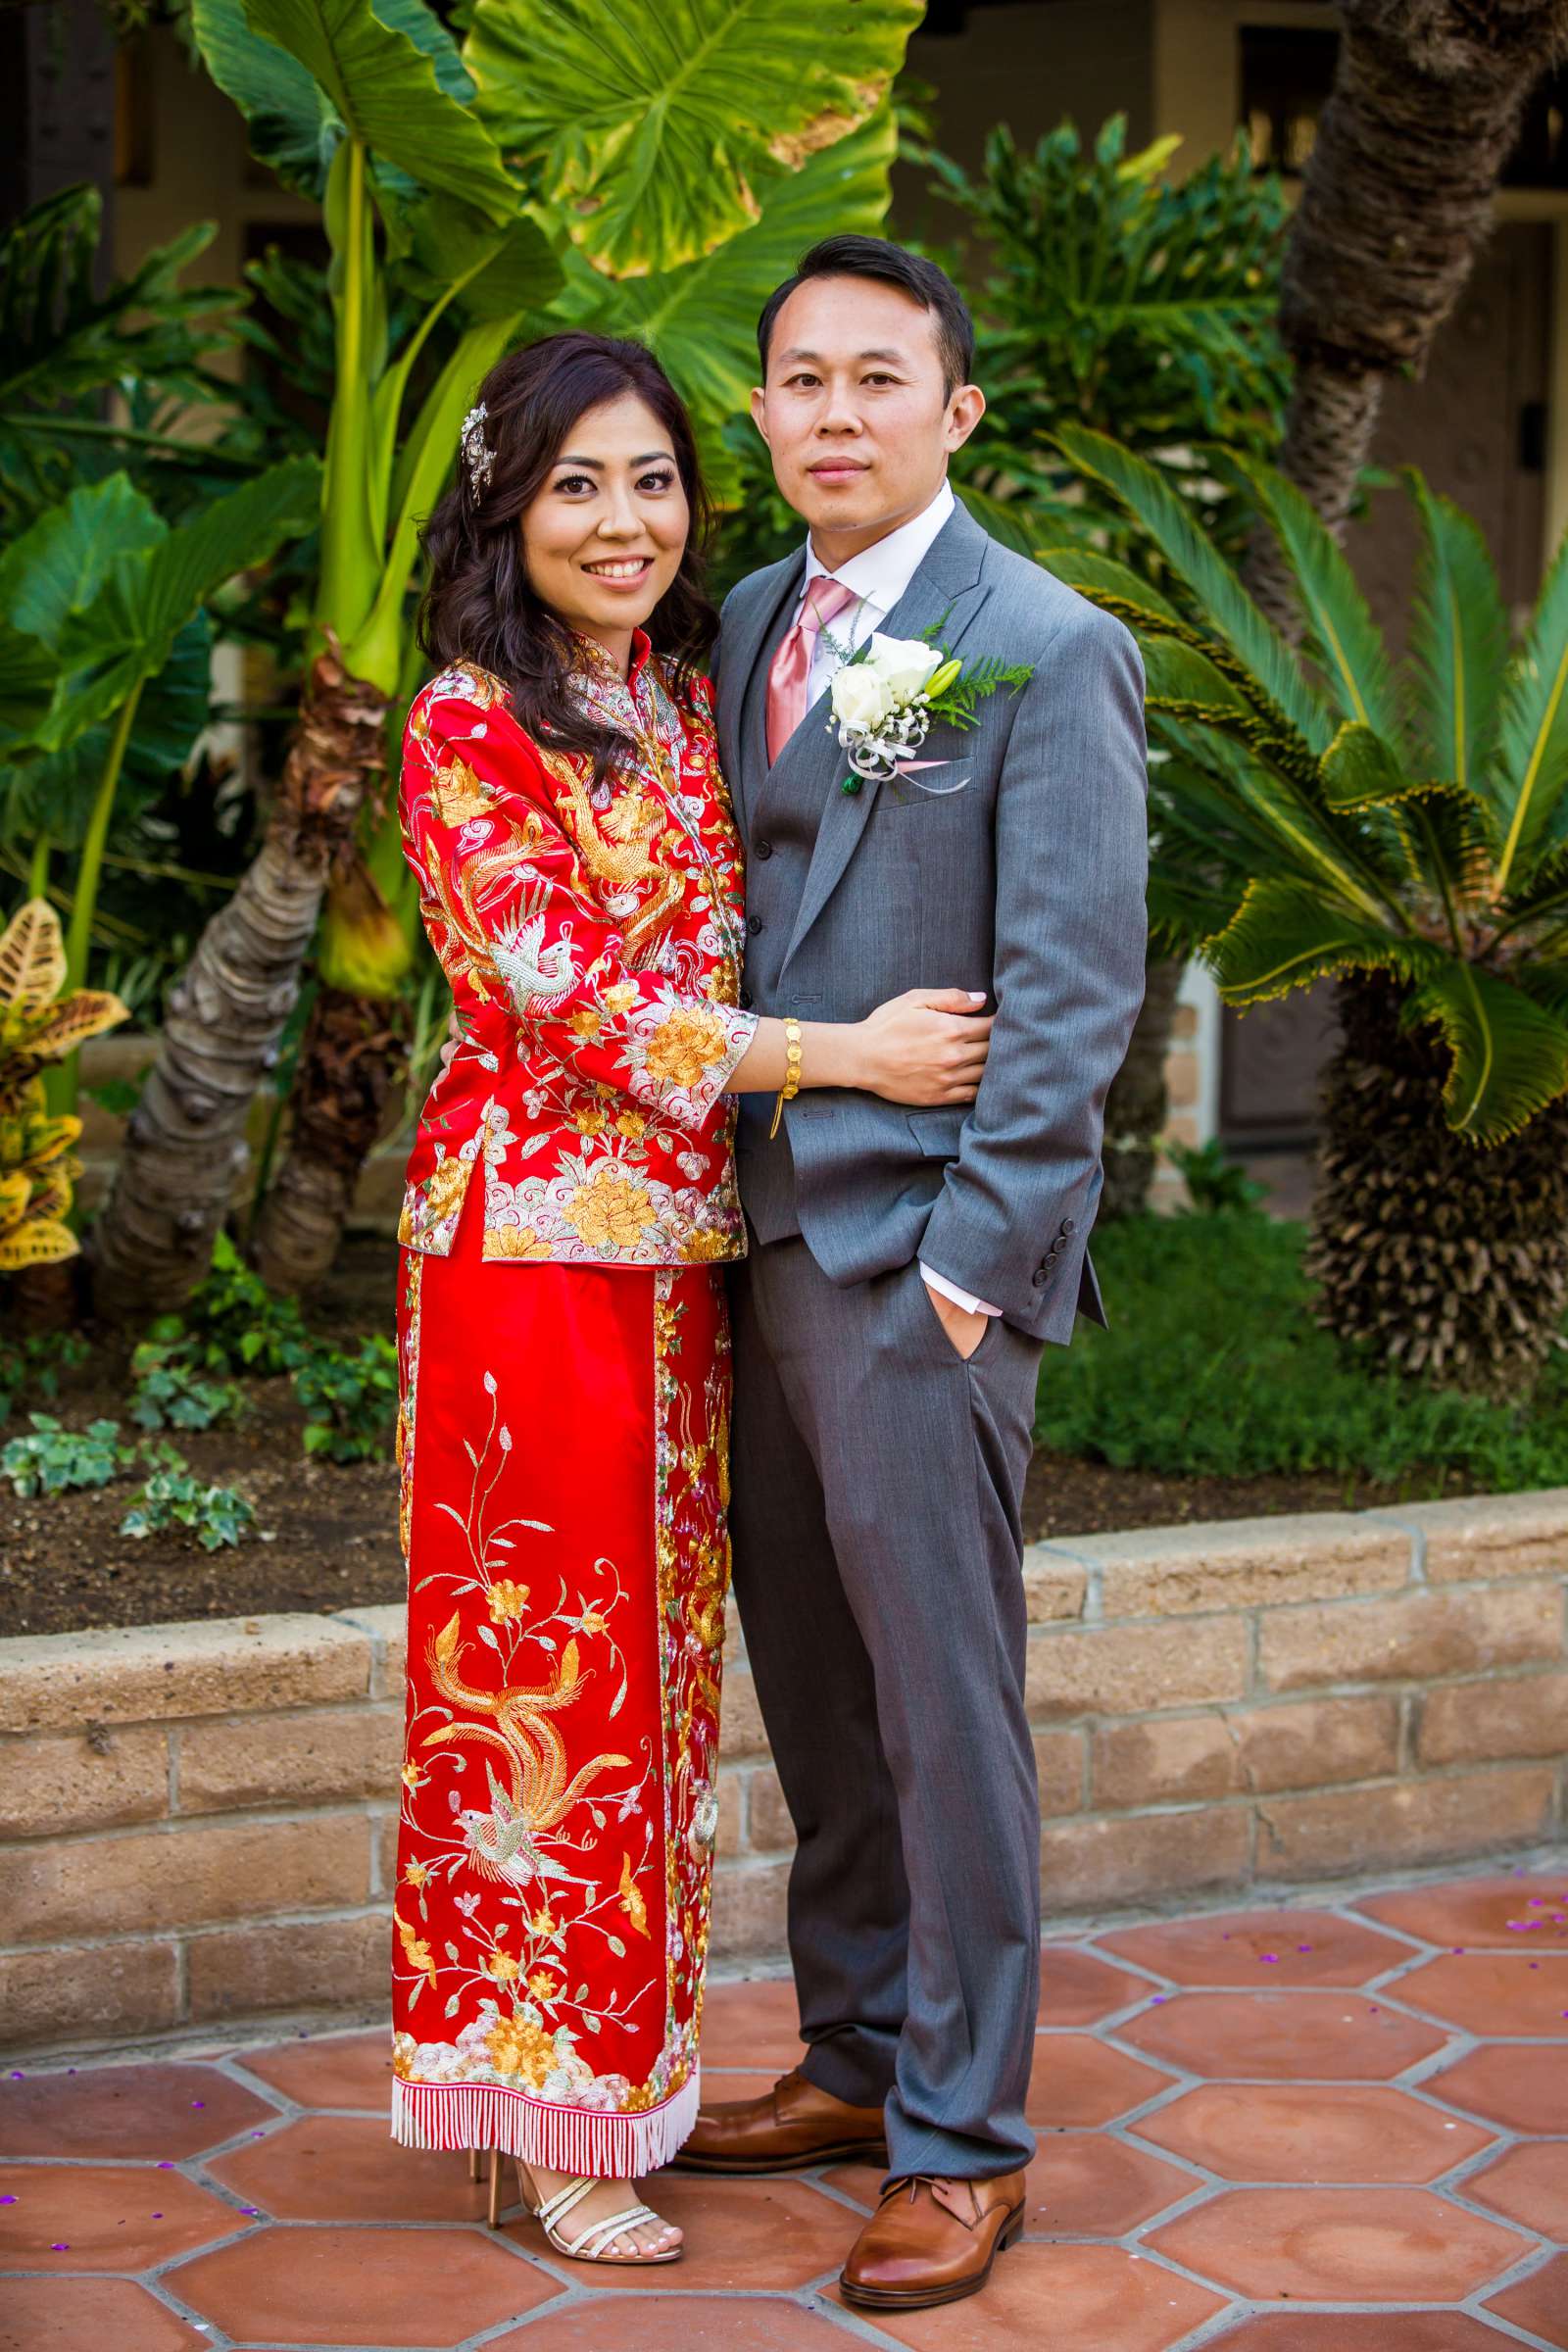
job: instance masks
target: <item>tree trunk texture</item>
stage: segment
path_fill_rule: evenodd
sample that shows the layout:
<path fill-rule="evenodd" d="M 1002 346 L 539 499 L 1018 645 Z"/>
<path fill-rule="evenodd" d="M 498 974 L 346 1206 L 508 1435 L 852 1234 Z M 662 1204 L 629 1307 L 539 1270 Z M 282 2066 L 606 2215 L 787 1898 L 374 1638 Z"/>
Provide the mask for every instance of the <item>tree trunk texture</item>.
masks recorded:
<path fill-rule="evenodd" d="M 292 1129 L 286 1156 L 263 1205 L 251 1252 L 258 1270 L 271 1289 L 294 1293 L 326 1273 L 333 1260 L 362 1170 L 382 1132 L 388 1106 L 407 1079 L 409 1028 L 405 1005 L 363 998 L 344 990 L 322 987 L 318 995 L 299 1058 L 291 1101 Z"/>
<path fill-rule="evenodd" d="M 1285 256 L 1279 324 L 1298 367 L 1280 465 L 1337 533 L 1342 530 L 1371 448 L 1384 382 L 1395 371 L 1420 372 L 1436 331 L 1452 311 L 1491 228 L 1494 194 L 1530 90 L 1568 48 L 1568 0 L 1343 0 L 1341 48 L 1334 89 L 1321 119 Z M 1249 586 L 1276 624 L 1299 634 L 1288 577 L 1271 538 L 1261 533 L 1249 555 Z"/>
<path fill-rule="evenodd" d="M 1342 1038 L 1323 1083 L 1324 1131 L 1305 1269 L 1322 1290 L 1318 1319 L 1341 1338 L 1363 1346 L 1386 1365 L 1440 1385 L 1506 1398 L 1526 1396 L 1555 1345 L 1568 1301 L 1568 1101 L 1558 1100 L 1502 1146 L 1481 1151 L 1448 1128 L 1441 1103 L 1449 1052 L 1430 1027 L 1407 1033 L 1398 1023 L 1403 991 L 1378 975 L 1343 983 L 1338 994 Z"/>
<path fill-rule="evenodd" d="M 89 1237 L 94 1298 L 99 1312 L 121 1320 L 178 1308 L 209 1268 L 214 1241 L 248 1156 L 246 1129 L 257 1089 L 274 1063 L 299 989 L 331 862 L 349 845 L 368 777 L 380 765 L 386 697 L 347 674 L 330 647 L 314 664 L 271 821 L 261 851 L 236 890 L 204 930 L 189 965 L 170 995 L 156 1062 L 126 1132 L 111 1195 Z"/>
<path fill-rule="evenodd" d="M 1102 1156 L 1104 1176 L 1099 1217 L 1109 1220 L 1138 1213 L 1146 1209 L 1158 1157 L 1158 1139 L 1166 1121 L 1168 1100 L 1164 1074 L 1176 1001 L 1186 964 L 1179 958 L 1152 956 L 1147 963 L 1145 996 L 1122 1066 L 1110 1086 L 1105 1104 Z"/>

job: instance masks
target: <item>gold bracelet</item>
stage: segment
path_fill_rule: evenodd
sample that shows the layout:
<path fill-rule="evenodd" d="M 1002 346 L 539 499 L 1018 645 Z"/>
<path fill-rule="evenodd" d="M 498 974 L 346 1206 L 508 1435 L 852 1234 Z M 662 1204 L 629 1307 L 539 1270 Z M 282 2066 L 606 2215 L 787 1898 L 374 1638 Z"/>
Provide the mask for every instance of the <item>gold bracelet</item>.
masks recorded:
<path fill-rule="evenodd" d="M 802 1035 L 800 1021 L 793 1016 L 785 1016 L 784 1023 L 786 1042 L 786 1077 L 778 1095 L 769 1135 L 770 1142 L 776 1137 L 785 1103 L 794 1099 L 800 1089 L 802 1061 Z"/>

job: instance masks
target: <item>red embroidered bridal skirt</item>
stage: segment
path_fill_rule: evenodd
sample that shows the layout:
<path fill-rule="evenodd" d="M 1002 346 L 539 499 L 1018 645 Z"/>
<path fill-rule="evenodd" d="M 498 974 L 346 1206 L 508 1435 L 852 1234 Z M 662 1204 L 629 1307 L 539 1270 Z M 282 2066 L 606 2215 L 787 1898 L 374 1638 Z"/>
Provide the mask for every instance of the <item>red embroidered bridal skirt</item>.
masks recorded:
<path fill-rule="evenodd" d="M 555 2170 L 630 2179 L 666 2163 L 692 2129 L 698 2101 L 697 2052 L 716 1816 L 717 1712 L 727 1582 L 728 1332 L 718 1268 L 605 1268 L 479 1259 L 479 1189 L 472 1187 L 450 1257 L 402 1251 L 400 1304 L 402 1535 L 409 1572 L 408 1688 L 392 1959 L 395 2140 L 424 2148 L 497 2147 Z"/>

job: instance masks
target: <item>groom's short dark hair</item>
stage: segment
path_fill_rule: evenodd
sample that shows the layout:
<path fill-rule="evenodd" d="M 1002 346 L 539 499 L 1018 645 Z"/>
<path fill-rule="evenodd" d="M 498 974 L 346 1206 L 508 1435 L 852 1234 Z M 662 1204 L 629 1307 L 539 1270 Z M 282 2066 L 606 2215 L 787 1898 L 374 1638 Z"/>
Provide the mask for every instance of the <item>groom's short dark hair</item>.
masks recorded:
<path fill-rule="evenodd" d="M 950 398 L 957 385 L 970 381 L 974 358 L 974 328 L 970 314 L 955 283 L 938 265 L 888 240 L 856 233 L 844 233 L 821 240 L 803 257 L 794 274 L 772 293 L 762 311 L 757 327 L 760 356 L 764 381 L 774 322 L 785 301 L 805 281 L 818 277 L 853 276 L 871 278 L 897 287 L 934 315 L 937 343 L 943 366 L 945 397 Z"/>

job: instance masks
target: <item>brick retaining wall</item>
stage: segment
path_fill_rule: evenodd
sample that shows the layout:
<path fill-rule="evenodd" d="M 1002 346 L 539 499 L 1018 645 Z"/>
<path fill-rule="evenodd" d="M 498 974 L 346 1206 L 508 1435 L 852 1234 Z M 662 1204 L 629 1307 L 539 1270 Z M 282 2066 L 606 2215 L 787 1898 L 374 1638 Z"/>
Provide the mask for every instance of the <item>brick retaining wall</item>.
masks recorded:
<path fill-rule="evenodd" d="M 1029 1689 L 1043 1801 L 1042 1880 L 1050 1912 L 1093 1911 L 1540 1844 L 1563 1830 L 1568 1740 L 1568 1489 L 1537 1494 L 1147 1531 L 1033 1546 L 1027 1556 Z M 0 1641 L 0 2034 L 11 2052 L 104 2047 L 165 2033 L 206 2034 L 280 2012 L 372 2012 L 385 1996 L 403 1712 L 402 1607 L 387 1606 Z M 780 1957 L 790 1829 L 744 1655 L 734 1630 L 724 1690 L 723 1788 L 712 1961 L 718 1970 Z"/>

